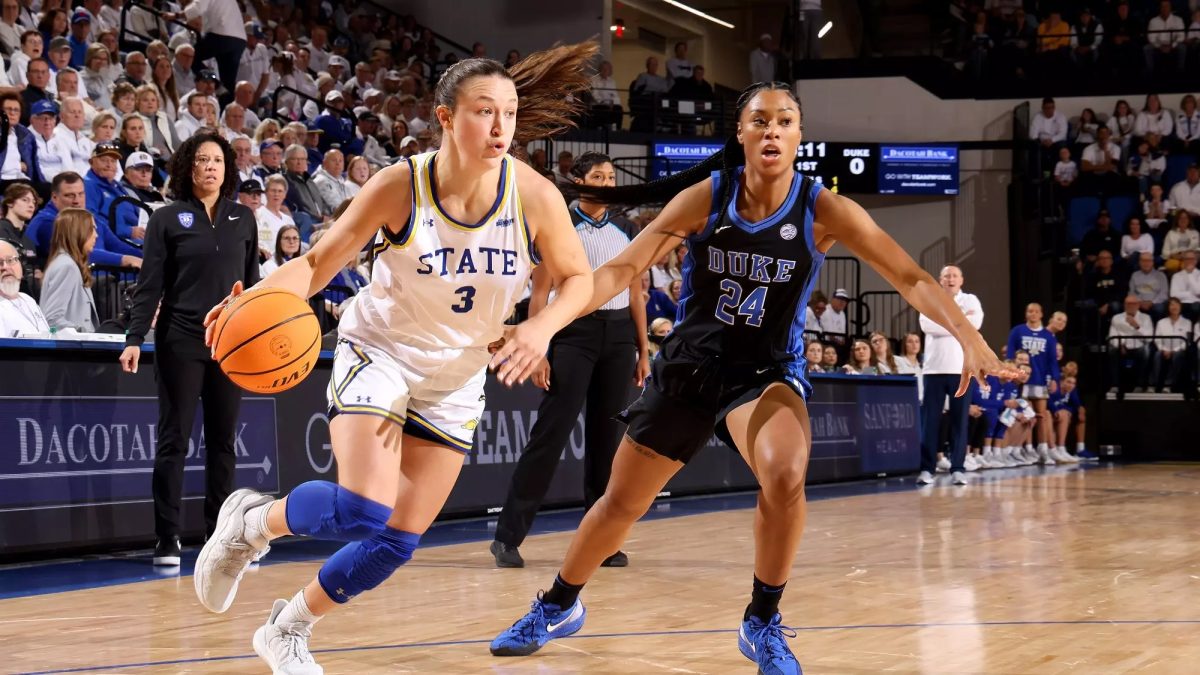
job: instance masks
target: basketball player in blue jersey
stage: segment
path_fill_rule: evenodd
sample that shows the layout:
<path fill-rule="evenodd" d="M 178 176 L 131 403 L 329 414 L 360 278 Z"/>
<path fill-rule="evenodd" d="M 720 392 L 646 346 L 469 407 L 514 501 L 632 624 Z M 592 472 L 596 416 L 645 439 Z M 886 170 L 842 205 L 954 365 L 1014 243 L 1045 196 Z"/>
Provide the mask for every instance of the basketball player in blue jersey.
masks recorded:
<path fill-rule="evenodd" d="M 1028 303 L 1025 312 L 1026 322 L 1012 328 L 1007 344 L 1008 353 L 1013 354 L 1020 350 L 1027 351 L 1032 372 L 1029 383 L 1024 386 L 1021 396 L 1031 403 L 1037 416 L 1036 432 L 1038 437 L 1037 454 L 1041 463 L 1051 465 L 1057 462 L 1070 462 L 1071 458 L 1060 455 L 1054 442 L 1055 434 L 1053 421 L 1047 405 L 1048 398 L 1056 392 L 1060 375 L 1057 357 L 1057 341 L 1053 333 L 1042 324 L 1043 310 L 1039 303 Z"/>
<path fill-rule="evenodd" d="M 880 272 L 921 313 L 934 319 L 963 344 L 964 366 L 958 396 L 967 391 L 969 380 L 993 373 L 1010 375 L 951 299 L 856 203 L 826 190 L 792 167 L 801 138 L 801 105 L 786 83 L 757 84 L 744 91 L 737 104 L 738 131 L 721 152 L 692 169 L 648 185 L 606 189 L 579 187 L 608 203 L 636 204 L 671 199 L 661 213 L 620 255 L 594 272 L 595 290 L 585 312 L 594 310 L 623 289 L 683 239 L 688 245 L 678 323 L 654 362 L 641 398 L 623 414 L 629 428 L 616 455 L 607 491 L 583 519 L 550 590 L 538 595 L 529 612 L 490 644 L 493 655 L 530 655 L 550 640 L 577 632 L 587 614 L 577 596 L 604 559 L 621 547 L 635 521 L 644 514 L 667 481 L 716 433 L 743 456 L 761 485 L 755 522 L 755 567 L 751 600 L 742 618 L 738 640 L 741 651 L 767 675 L 800 673 L 800 666 L 787 645 L 778 606 L 802 534 L 805 516 L 805 474 L 812 440 L 805 398 L 813 391 L 806 377 L 803 339 L 805 307 L 826 252 L 838 240 Z"/>
<path fill-rule="evenodd" d="M 484 406 L 484 380 L 489 364 L 506 385 L 526 380 L 538 365 L 552 336 L 580 313 L 591 294 L 591 271 L 560 193 L 550 182 L 506 153 L 514 137 L 541 138 L 565 127 L 575 109 L 568 101 L 588 86 L 585 66 L 597 51 L 593 43 L 536 52 L 510 71 L 491 59 L 467 59 L 446 70 L 434 93 L 442 139 L 440 149 L 385 169 L 371 179 L 316 247 L 270 274 L 259 286 L 284 288 L 304 298 L 316 294 L 371 240 L 377 253 L 370 284 L 359 293 L 342 319 L 328 396 L 332 447 L 338 462 L 338 483 L 315 481 L 302 484 L 281 500 L 240 489 L 224 503 L 215 532 L 197 558 L 194 583 L 201 604 L 215 613 L 229 609 L 246 566 L 273 538 L 293 534 L 350 542 L 323 565 L 315 579 L 288 601 L 279 599 L 253 638 L 254 649 L 276 674 L 322 673 L 307 647 L 313 625 L 326 613 L 380 584 L 409 559 L 455 483 Z M 513 328 L 502 325 L 523 293 L 538 255 L 558 293 L 537 316 Z M 208 323 L 220 315 L 220 305 L 208 314 Z M 504 340 L 493 356 L 488 346 Z"/>

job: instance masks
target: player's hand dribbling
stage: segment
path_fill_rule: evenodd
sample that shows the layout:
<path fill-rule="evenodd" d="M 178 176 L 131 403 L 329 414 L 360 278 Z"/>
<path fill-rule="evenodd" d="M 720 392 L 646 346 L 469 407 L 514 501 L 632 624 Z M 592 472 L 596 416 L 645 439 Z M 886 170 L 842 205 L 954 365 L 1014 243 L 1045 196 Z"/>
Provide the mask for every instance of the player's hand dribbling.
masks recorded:
<path fill-rule="evenodd" d="M 526 381 L 533 373 L 545 356 L 552 333 L 539 328 L 535 319 L 504 329 L 503 344 L 492 357 L 489 368 L 496 372 L 498 379 L 507 386 Z"/>
<path fill-rule="evenodd" d="M 243 285 L 242 281 L 236 281 L 233 286 L 229 295 L 211 309 L 206 315 L 203 322 L 205 329 L 205 345 L 211 348 L 212 344 L 216 320 L 227 305 L 231 303 L 235 298 L 243 292 Z"/>

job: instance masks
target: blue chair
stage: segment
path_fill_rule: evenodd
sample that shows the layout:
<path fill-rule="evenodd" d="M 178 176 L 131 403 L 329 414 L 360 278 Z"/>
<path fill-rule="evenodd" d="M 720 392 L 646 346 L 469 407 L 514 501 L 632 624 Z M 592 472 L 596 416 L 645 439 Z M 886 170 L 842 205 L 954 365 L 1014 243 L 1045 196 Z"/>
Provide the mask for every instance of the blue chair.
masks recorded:
<path fill-rule="evenodd" d="M 1084 234 L 1093 228 L 1101 207 L 1100 200 L 1094 196 L 1073 197 L 1068 204 L 1067 211 L 1067 239 L 1070 246 L 1077 246 L 1082 240 Z"/>
<path fill-rule="evenodd" d="M 1108 198 L 1106 206 L 1109 210 L 1113 229 L 1123 233 L 1127 221 L 1129 217 L 1139 214 L 1140 212 L 1138 199 L 1134 196 L 1130 195 L 1116 195 Z"/>
<path fill-rule="evenodd" d="M 1186 179 L 1186 174 L 1188 166 L 1195 161 L 1195 156 L 1174 154 L 1167 157 L 1167 166 L 1164 172 L 1163 177 L 1164 199 L 1174 185 Z"/>

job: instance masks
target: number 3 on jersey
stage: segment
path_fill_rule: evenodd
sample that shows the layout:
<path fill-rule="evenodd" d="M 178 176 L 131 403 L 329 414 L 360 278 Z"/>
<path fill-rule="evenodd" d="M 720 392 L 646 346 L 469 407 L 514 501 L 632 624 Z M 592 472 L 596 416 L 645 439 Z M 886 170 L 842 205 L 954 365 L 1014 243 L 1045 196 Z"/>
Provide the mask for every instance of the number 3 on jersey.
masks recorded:
<path fill-rule="evenodd" d="M 764 312 L 767 287 L 763 286 L 755 287 L 743 300 L 743 288 L 739 283 L 731 279 L 723 279 L 720 284 L 720 288 L 723 294 L 718 300 L 715 312 L 715 316 L 721 321 L 734 326 L 736 318 L 733 313 L 736 309 L 736 315 L 745 316 L 747 325 L 755 327 L 761 327 Z"/>
<path fill-rule="evenodd" d="M 466 313 L 471 311 L 473 307 L 476 290 L 474 286 L 465 286 L 454 290 L 460 297 L 460 303 L 451 306 L 452 310 L 457 313 Z"/>

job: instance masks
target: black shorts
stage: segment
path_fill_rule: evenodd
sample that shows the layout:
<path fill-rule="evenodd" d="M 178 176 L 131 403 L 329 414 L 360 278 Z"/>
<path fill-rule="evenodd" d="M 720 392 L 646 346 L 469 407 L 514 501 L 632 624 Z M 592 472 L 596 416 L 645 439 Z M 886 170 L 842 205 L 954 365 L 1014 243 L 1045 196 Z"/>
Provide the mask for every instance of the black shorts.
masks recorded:
<path fill-rule="evenodd" d="M 653 361 L 651 373 L 639 398 L 617 417 L 628 425 L 627 434 L 633 441 L 665 457 L 686 463 L 715 435 L 730 448 L 734 446 L 724 422 L 726 415 L 735 408 L 758 398 L 767 387 L 776 382 L 787 384 L 806 400 L 813 390 L 805 376 L 803 360 L 787 363 L 729 363 L 718 356 L 701 354 L 672 335 L 664 344 L 662 350 Z"/>

